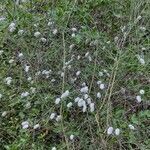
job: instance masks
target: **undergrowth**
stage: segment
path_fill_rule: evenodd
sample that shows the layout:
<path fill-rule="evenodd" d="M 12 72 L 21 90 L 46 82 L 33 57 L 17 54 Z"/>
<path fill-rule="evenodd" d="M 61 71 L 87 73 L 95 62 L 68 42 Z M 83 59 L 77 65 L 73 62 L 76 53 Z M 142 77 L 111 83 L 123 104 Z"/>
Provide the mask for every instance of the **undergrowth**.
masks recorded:
<path fill-rule="evenodd" d="M 150 95 L 150 57 L 149 48 L 150 44 L 149 37 L 149 22 L 150 12 L 148 0 L 58 0 L 26 0 L 18 1 L 6 0 L 0 2 L 0 10 L 1 14 L 0 19 L 0 110 L 1 114 L 0 121 L 0 146 L 1 150 L 19 150 L 23 149 L 42 150 L 115 150 L 146 150 L 150 149 L 150 142 L 149 138 L 150 130 L 150 105 L 149 101 Z"/>

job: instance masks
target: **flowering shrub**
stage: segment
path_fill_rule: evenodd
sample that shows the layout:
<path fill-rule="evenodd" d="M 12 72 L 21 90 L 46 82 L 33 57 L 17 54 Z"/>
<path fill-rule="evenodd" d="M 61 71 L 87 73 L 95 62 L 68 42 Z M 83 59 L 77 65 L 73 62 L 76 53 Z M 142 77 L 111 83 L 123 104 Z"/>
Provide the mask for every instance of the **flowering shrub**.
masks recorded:
<path fill-rule="evenodd" d="M 131 1 L 127 2 L 123 1 L 101 0 L 60 1 L 38 0 L 18 0 L 14 1 L 6 0 L 1 3 L 0 11 L 3 13 L 0 17 L 0 79 L 0 102 L 1 124 L 0 131 L 1 149 L 13 150 L 24 149 L 44 149 L 57 150 L 62 149 L 73 150 L 120 149 L 148 149 L 149 145 L 148 135 L 150 114 L 149 107 L 150 105 L 148 100 L 150 92 L 149 87 L 150 82 L 149 75 L 149 59 L 150 54 L 148 50 L 149 46 L 148 31 L 148 4 L 144 1 L 140 2 Z"/>

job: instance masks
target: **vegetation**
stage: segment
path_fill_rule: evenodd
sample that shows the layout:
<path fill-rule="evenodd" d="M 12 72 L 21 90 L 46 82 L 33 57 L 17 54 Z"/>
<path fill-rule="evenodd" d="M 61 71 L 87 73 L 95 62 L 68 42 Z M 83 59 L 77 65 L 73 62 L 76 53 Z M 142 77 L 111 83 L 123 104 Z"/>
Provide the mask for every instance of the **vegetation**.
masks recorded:
<path fill-rule="evenodd" d="M 0 120 L 0 150 L 24 150 L 28 149 L 35 150 L 131 150 L 150 150 L 150 105 L 149 101 L 150 95 L 150 55 L 149 51 L 150 41 L 149 36 L 150 4 L 148 0 L 48 0 L 4 0 L 0 2 L 0 104 L 0 111 L 1 115 Z"/>

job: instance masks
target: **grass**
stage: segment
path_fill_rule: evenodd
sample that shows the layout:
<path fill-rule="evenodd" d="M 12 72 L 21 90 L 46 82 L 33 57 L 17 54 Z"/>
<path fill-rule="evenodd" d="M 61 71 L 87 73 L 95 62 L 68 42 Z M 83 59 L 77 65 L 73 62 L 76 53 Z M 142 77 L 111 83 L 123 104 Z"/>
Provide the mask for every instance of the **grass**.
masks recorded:
<path fill-rule="evenodd" d="M 89 150 L 146 150 L 150 149 L 149 133 L 150 131 L 150 116 L 149 105 L 150 92 L 149 85 L 150 85 L 149 48 L 150 44 L 149 37 L 149 19 L 150 15 L 149 8 L 149 1 L 145 0 L 141 1 L 137 0 L 62 0 L 64 1 L 35 0 L 17 3 L 10 0 L 0 1 L 0 10 L 1 14 L 0 18 L 0 84 L 0 111 L 1 115 L 0 122 L 0 146 L 2 150 L 18 150 L 22 149 L 45 150 L 52 150 Z M 87 109 L 84 113 L 74 100 L 78 97 L 84 99 L 85 95 L 80 91 L 83 85 L 84 82 L 88 88 L 87 94 L 94 106 L 94 111 L 91 112 L 91 105 L 87 105 L 87 100 L 85 100 Z M 68 89 L 70 94 L 57 105 L 55 103 L 56 98 L 59 98 Z M 15 28 L 13 32 L 10 32 L 10 23 L 15 22 Z M 97 82 L 101 81 L 105 88 L 101 90 Z M 108 131 L 109 127 L 113 127 L 114 131 L 109 136 Z M 28 128 L 24 129 L 22 123 L 28 121 Z M 5 79 L 10 76 L 12 78 L 10 85 Z M 29 95 L 21 97 L 22 92 L 28 92 Z M 74 105 L 68 109 L 67 105 L 70 101 Z M 120 131 L 119 135 L 114 132 L 118 127 Z M 55 113 L 54 119 L 50 119 L 51 113 Z M 141 102 L 136 99 L 136 96 L 141 96 Z M 60 120 L 56 121 L 57 114 L 61 116 Z M 41 32 L 38 37 L 33 36 L 37 32 Z M 96 96 L 99 91 L 101 95 L 101 99 Z M 42 42 L 40 38 L 45 38 L 47 42 Z M 26 66 L 30 66 L 29 71 L 25 71 Z M 23 29 L 23 35 L 17 32 Z M 144 90 L 145 94 L 140 94 L 140 90 Z M 81 71 L 80 75 L 76 75 L 77 71 Z M 129 125 L 133 125 L 134 129 L 130 128 Z M 23 57 L 18 57 L 21 52 Z M 78 31 L 72 31 L 74 27 Z M 73 134 L 73 140 L 70 138 Z M 44 70 L 49 72 L 43 73 Z M 102 71 L 103 76 L 100 75 Z"/>

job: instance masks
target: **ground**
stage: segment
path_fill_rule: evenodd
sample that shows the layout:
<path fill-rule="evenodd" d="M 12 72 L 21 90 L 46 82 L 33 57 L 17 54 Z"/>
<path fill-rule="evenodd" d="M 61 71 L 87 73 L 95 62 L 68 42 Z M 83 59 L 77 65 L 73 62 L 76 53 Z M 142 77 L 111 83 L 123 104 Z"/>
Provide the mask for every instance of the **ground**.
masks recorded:
<path fill-rule="evenodd" d="M 149 50 L 150 42 L 150 32 L 149 28 L 150 22 L 150 4 L 148 0 L 51 0 L 22 0 L 18 1 L 6 0 L 0 2 L 0 111 L 1 115 L 0 120 L 0 146 L 2 150 L 19 150 L 23 149 L 40 150 L 140 150 L 150 150 L 150 144 L 149 135 L 150 133 L 150 104 L 149 100 L 150 96 L 150 54 Z"/>

